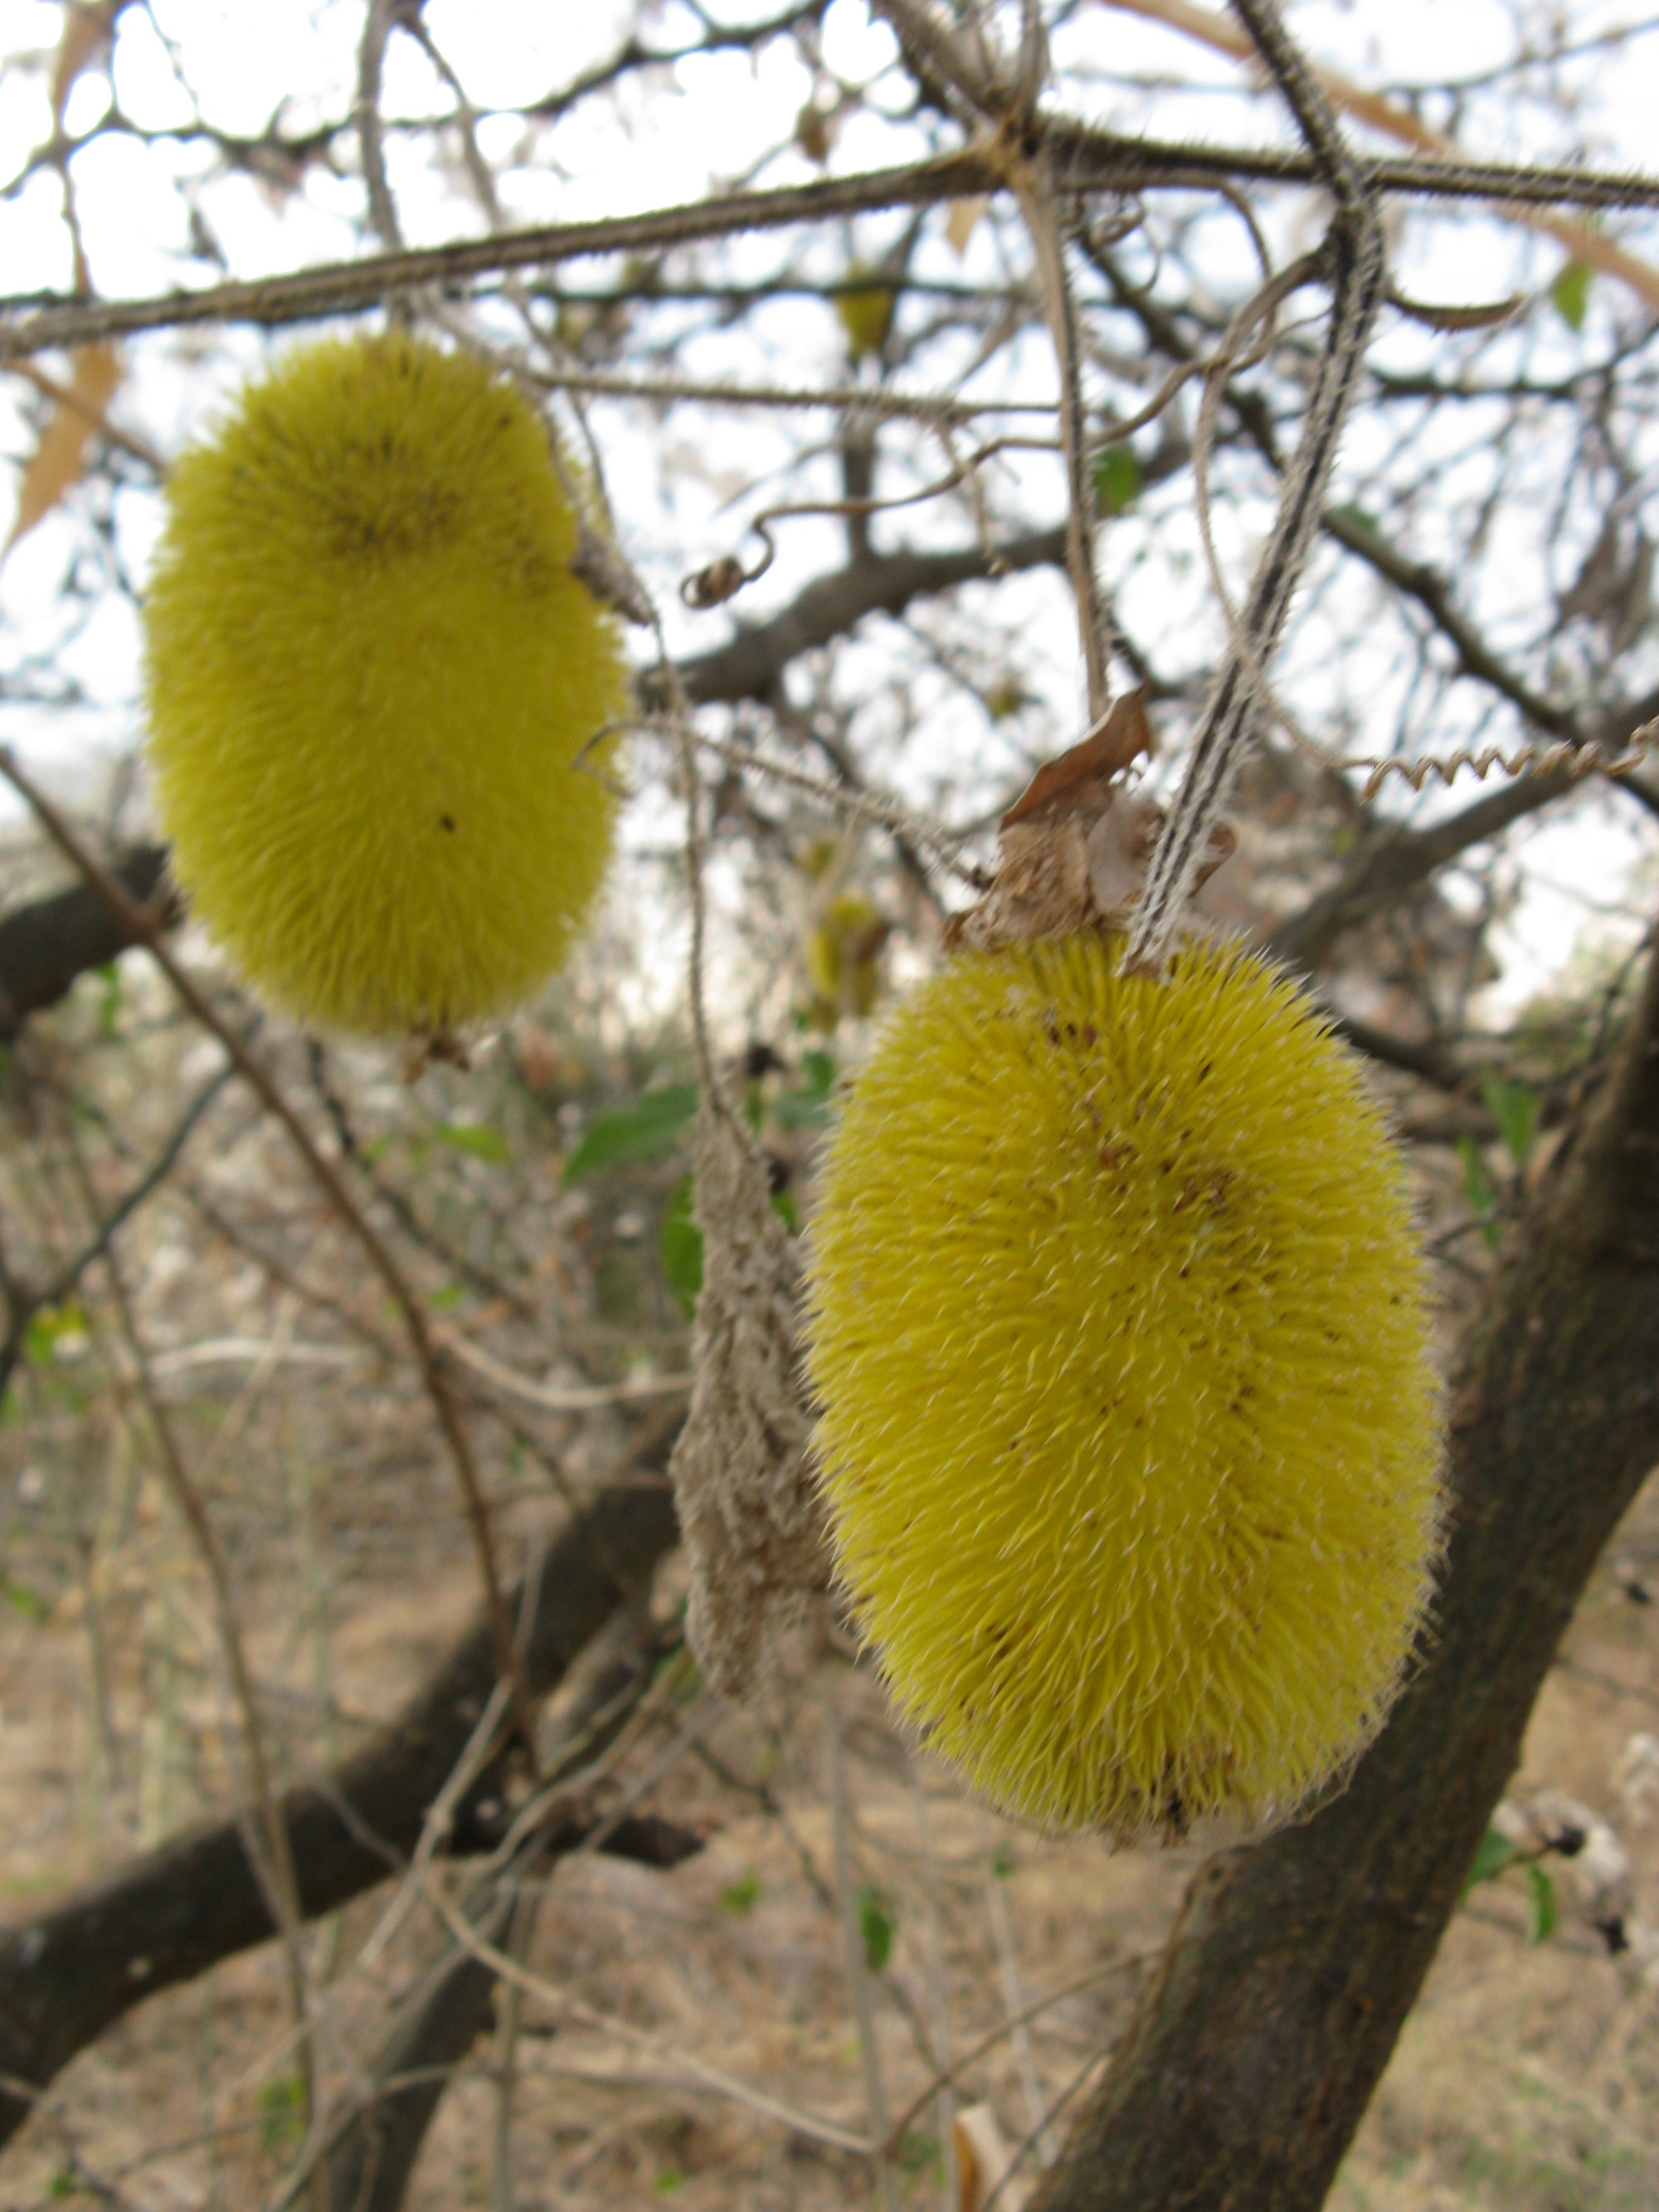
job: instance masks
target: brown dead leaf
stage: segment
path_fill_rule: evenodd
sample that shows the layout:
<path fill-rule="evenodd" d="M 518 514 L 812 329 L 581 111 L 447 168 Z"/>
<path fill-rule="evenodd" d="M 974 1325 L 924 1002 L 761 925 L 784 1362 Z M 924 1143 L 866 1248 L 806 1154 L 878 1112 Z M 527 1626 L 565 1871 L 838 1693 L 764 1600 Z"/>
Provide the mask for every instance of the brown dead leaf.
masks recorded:
<path fill-rule="evenodd" d="M 991 2106 L 981 2102 L 957 2113 L 951 2124 L 957 2167 L 958 2212 L 982 2212 L 992 2197 L 1006 2212 L 1019 2212 L 1029 2194 L 1029 2185 L 1009 2179 L 1012 2157 Z"/>
<path fill-rule="evenodd" d="M 54 61 L 51 93 L 54 122 L 61 128 L 68 96 L 78 76 L 107 48 L 116 18 L 125 0 L 72 0 L 65 9 L 58 50 Z"/>
<path fill-rule="evenodd" d="M 1000 824 L 998 872 L 981 905 L 954 920 L 946 932 L 947 947 L 988 949 L 1089 928 L 1124 927 L 1139 897 L 1164 816 L 1158 804 L 1130 784 L 1127 774 L 1136 761 L 1155 750 L 1143 690 L 1136 690 L 1118 700 L 1083 741 L 1041 767 Z M 1221 864 L 1237 844 L 1233 833 L 1224 823 L 1212 834 L 1200 880 Z"/>
<path fill-rule="evenodd" d="M 72 356 L 72 375 L 68 386 L 49 384 L 45 378 L 34 380 L 54 394 L 54 404 L 42 429 L 37 450 L 24 468 L 13 526 L 6 545 L 7 552 L 57 504 L 81 477 L 88 445 L 103 423 L 105 412 L 121 380 L 122 367 L 113 347 L 99 344 L 78 349 Z"/>
<path fill-rule="evenodd" d="M 950 203 L 945 224 L 945 237 L 959 259 L 964 254 L 974 231 L 989 204 L 985 195 L 954 199 Z"/>
<path fill-rule="evenodd" d="M 1146 690 L 1139 688 L 1116 701 L 1093 730 L 1075 746 L 1040 767 L 1012 807 L 1001 818 L 1004 830 L 1040 811 L 1054 816 L 1075 810 L 1084 796 L 1083 787 L 1104 783 L 1129 768 L 1139 756 L 1152 757 L 1156 743 L 1146 712 Z"/>

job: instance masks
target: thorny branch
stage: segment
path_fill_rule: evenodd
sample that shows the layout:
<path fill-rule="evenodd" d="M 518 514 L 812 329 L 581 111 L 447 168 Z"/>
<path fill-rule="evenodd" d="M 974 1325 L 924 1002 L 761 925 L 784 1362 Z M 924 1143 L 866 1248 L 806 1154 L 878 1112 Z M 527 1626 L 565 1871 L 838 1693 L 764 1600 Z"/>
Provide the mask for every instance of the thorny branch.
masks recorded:
<path fill-rule="evenodd" d="M 759 230 L 823 223 L 836 217 L 902 205 L 924 205 L 995 192 L 1004 186 L 1001 167 L 991 156 L 971 149 L 902 167 L 774 191 L 736 192 L 639 216 L 600 219 L 372 256 L 269 279 L 238 282 L 145 300 L 90 303 L 0 300 L 0 363 L 54 348 L 70 347 L 150 330 L 230 322 L 280 325 L 369 308 L 395 294 L 422 287 L 453 288 L 487 275 L 594 255 L 645 252 Z M 1318 161 L 1293 155 L 1122 139 L 1058 120 L 1045 127 L 1058 191 L 1125 195 L 1154 189 L 1188 190 L 1236 181 L 1290 184 L 1324 181 Z M 1643 175 L 1607 176 L 1574 168 L 1514 168 L 1498 164 L 1373 160 L 1358 169 L 1370 192 L 1612 209 L 1659 206 L 1659 181 Z"/>

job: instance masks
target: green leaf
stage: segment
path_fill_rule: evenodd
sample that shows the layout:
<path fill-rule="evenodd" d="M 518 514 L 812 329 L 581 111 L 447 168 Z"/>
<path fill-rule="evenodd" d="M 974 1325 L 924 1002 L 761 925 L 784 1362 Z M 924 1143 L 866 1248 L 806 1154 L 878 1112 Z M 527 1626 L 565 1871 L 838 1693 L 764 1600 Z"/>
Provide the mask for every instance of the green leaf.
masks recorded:
<path fill-rule="evenodd" d="M 123 994 L 122 974 L 118 962 L 112 960 L 100 966 L 94 972 L 101 986 L 98 1017 L 100 1035 L 106 1040 L 113 1040 L 118 1035 L 119 1013 Z"/>
<path fill-rule="evenodd" d="M 562 1181 L 568 1187 L 596 1170 L 630 1161 L 657 1158 L 672 1151 L 697 1109 L 698 1096 L 695 1085 L 674 1085 L 647 1091 L 632 1104 L 596 1115 L 563 1167 Z"/>
<path fill-rule="evenodd" d="M 738 1917 L 744 1917 L 752 1911 L 762 1895 L 762 1883 L 755 1869 L 750 1868 L 739 1877 L 722 1888 L 719 1900 L 721 1910 Z"/>
<path fill-rule="evenodd" d="M 1489 1248 L 1496 1250 L 1501 1234 L 1497 1217 L 1497 1195 L 1479 1145 L 1472 1135 L 1467 1133 L 1458 1139 L 1457 1151 L 1463 1170 L 1464 1196 Z"/>
<path fill-rule="evenodd" d="M 85 1311 L 77 1301 L 70 1300 L 57 1307 L 42 1307 L 31 1316 L 24 1337 L 25 1357 L 33 1364 L 41 1364 L 52 1360 L 60 1343 L 85 1338 L 88 1331 Z"/>
<path fill-rule="evenodd" d="M 800 1085 L 778 1097 L 771 1109 L 775 1121 L 785 1129 L 825 1127 L 834 1116 L 830 1099 L 836 1073 L 836 1063 L 831 1052 L 815 1048 L 802 1054 Z"/>
<path fill-rule="evenodd" d="M 770 1202 L 772 1209 L 783 1222 L 792 1235 L 799 1235 L 800 1225 L 799 1212 L 793 1192 L 787 1186 L 772 1194 Z"/>
<path fill-rule="evenodd" d="M 1 1585 L 6 1602 L 22 1618 L 36 1625 L 43 1624 L 50 1619 L 52 1609 L 50 1601 L 31 1589 L 7 1576 Z"/>
<path fill-rule="evenodd" d="M 659 1236 L 659 1256 L 665 1280 L 688 1321 L 692 1317 L 702 1285 L 703 1268 L 703 1237 L 692 1217 L 694 1180 L 689 1174 L 677 1185 L 663 1221 Z"/>
<path fill-rule="evenodd" d="M 1357 503 L 1350 502 L 1339 507 L 1334 510 L 1334 515 L 1352 526 L 1373 537 L 1381 536 L 1381 528 L 1378 520 L 1370 512 Z"/>
<path fill-rule="evenodd" d="M 890 1906 L 883 1893 L 873 1885 L 865 1885 L 857 1893 L 855 1905 L 866 1968 L 872 1975 L 883 1972 L 891 1954 L 895 1930 Z"/>
<path fill-rule="evenodd" d="M 1497 1829 L 1489 1828 L 1483 1838 L 1460 1894 L 1466 1898 L 1474 1888 L 1495 1878 L 1521 1856 L 1519 1846 Z"/>
<path fill-rule="evenodd" d="M 483 1124 L 450 1123 L 437 1125 L 432 1133 L 453 1149 L 496 1165 L 507 1164 L 510 1158 L 510 1151 L 504 1135 L 495 1127 Z"/>
<path fill-rule="evenodd" d="M 939 2142 L 934 2134 L 908 2129 L 901 2135 L 894 2149 L 895 2160 L 902 2172 L 910 2179 L 932 2172 L 937 2179 L 942 2169 Z"/>
<path fill-rule="evenodd" d="M 684 2172 L 672 2166 L 665 2166 L 658 2171 L 653 2184 L 653 2195 L 663 2196 L 677 2192 L 685 2185 L 687 2178 Z"/>
<path fill-rule="evenodd" d="M 829 1100 L 815 1091 L 801 1089 L 781 1094 L 772 1103 L 772 1115 L 778 1125 L 785 1130 L 826 1127 L 833 1118 L 833 1110 Z"/>
<path fill-rule="evenodd" d="M 1016 1872 L 1017 1863 L 1012 1847 L 1005 1841 L 998 1844 L 993 1853 L 990 1869 L 994 1877 L 999 1880 L 1006 1880 Z"/>
<path fill-rule="evenodd" d="M 1517 1168 L 1524 1166 L 1535 1139 L 1540 1101 L 1539 1094 L 1526 1085 L 1495 1076 L 1484 1084 L 1481 1098 L 1498 1125 L 1503 1140 Z"/>
<path fill-rule="evenodd" d="M 428 1294 L 428 1303 L 434 1308 L 440 1310 L 453 1310 L 464 1303 L 467 1295 L 465 1287 L 459 1284 L 451 1284 L 438 1288 Z"/>
<path fill-rule="evenodd" d="M 1556 1887 L 1552 1878 L 1536 1862 L 1530 1862 L 1524 1869 L 1528 1891 L 1528 1935 L 1530 1944 L 1538 1945 L 1547 1940 L 1556 1926 L 1558 1915 Z"/>
<path fill-rule="evenodd" d="M 1122 514 L 1133 504 L 1142 487 L 1143 475 L 1140 461 L 1132 448 L 1121 443 L 1108 447 L 1097 459 L 1092 474 L 1097 509 L 1103 516 L 1109 518 Z"/>
<path fill-rule="evenodd" d="M 1588 264 L 1574 258 L 1563 264 L 1552 285 L 1550 295 L 1553 304 L 1564 322 L 1575 334 L 1582 331 L 1586 322 L 1592 273 Z"/>
<path fill-rule="evenodd" d="M 304 2133 L 305 2091 L 302 2078 L 296 2073 L 273 2079 L 264 2087 L 259 2097 L 264 2147 L 268 2151 L 276 2151 L 298 2142 Z"/>

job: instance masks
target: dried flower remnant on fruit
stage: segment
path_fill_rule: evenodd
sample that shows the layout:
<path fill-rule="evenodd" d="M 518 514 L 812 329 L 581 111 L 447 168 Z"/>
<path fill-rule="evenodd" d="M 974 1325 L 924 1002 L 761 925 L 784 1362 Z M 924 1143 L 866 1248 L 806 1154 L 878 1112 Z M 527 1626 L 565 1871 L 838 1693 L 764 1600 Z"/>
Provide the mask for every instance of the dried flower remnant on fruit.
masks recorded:
<path fill-rule="evenodd" d="M 987 949 L 1085 928 L 1121 926 L 1139 896 L 1162 819 L 1161 809 L 1130 781 L 1135 762 L 1155 750 L 1143 692 L 1138 689 L 1119 699 L 1084 740 L 1040 769 L 1000 824 L 998 866 L 991 890 L 979 906 L 952 920 L 948 940 L 951 946 Z M 1212 837 L 1205 877 L 1229 856 L 1237 841 L 1224 826 Z"/>
<path fill-rule="evenodd" d="M 1373 1734 L 1395 1695 L 1425 1613 L 1437 1541 L 1438 1395 L 1428 1354 L 1425 1280 L 1397 1159 L 1358 1064 L 1290 979 L 1238 946 L 1186 943 L 1166 983 L 1120 973 L 1121 941 L 1093 930 L 960 955 L 897 1010 L 858 1079 L 831 1144 L 812 1232 L 809 1370 L 838 1572 L 904 1715 L 994 1800 L 1044 1826 L 1176 1836 L 1201 1819 L 1251 1825 L 1279 1819 L 1341 1771 Z"/>
<path fill-rule="evenodd" d="M 694 1217 L 703 1235 L 703 1278 L 696 1307 L 691 1404 L 669 1468 L 691 1572 L 687 1636 L 712 1686 L 739 1700 L 753 1696 L 777 1638 L 799 1620 L 810 1595 L 828 1586 L 823 1505 L 807 1460 L 811 1423 L 801 1397 L 795 1316 L 799 1271 L 795 1247 L 771 1203 L 766 1164 L 726 1108 L 704 1105 L 696 1137 Z"/>
<path fill-rule="evenodd" d="M 614 808 L 602 732 L 627 707 L 626 671 L 615 621 L 573 569 L 582 536 L 538 417 L 526 401 L 477 359 L 398 334 L 298 345 L 246 392 L 212 439 L 182 459 L 168 486 L 168 516 L 145 610 L 150 758 L 176 872 L 198 914 L 252 982 L 302 1018 L 362 1033 L 437 1037 L 519 1001 L 562 962 L 592 906 L 611 854 Z"/>

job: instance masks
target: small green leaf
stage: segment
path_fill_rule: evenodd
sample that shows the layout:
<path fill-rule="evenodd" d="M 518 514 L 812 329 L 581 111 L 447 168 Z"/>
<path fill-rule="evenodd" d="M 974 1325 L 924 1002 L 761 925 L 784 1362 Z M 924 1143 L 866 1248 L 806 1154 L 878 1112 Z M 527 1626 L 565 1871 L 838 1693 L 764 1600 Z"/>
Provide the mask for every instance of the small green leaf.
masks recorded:
<path fill-rule="evenodd" d="M 1575 334 L 1582 331 L 1586 322 L 1592 273 L 1588 264 L 1574 258 L 1563 264 L 1551 287 L 1550 298 L 1561 319 Z"/>
<path fill-rule="evenodd" d="M 755 1869 L 749 1868 L 740 1877 L 723 1887 L 720 1895 L 720 1909 L 736 1917 L 744 1917 L 752 1911 L 762 1895 L 762 1883 Z"/>
<path fill-rule="evenodd" d="M 1381 528 L 1378 520 L 1370 511 L 1354 501 L 1342 505 L 1333 511 L 1335 516 L 1353 528 L 1374 537 L 1381 536 Z"/>
<path fill-rule="evenodd" d="M 500 1130 L 486 1124 L 448 1123 L 435 1126 L 433 1134 L 453 1149 L 495 1165 L 507 1164 L 511 1157 L 507 1140 Z"/>
<path fill-rule="evenodd" d="M 1530 1944 L 1538 1945 L 1547 1940 L 1556 1926 L 1558 1915 L 1556 1887 L 1552 1878 L 1536 1862 L 1530 1862 L 1524 1869 L 1528 1892 L 1528 1935 Z"/>
<path fill-rule="evenodd" d="M 827 1097 L 831 1091 L 836 1074 L 836 1065 L 834 1054 L 826 1049 L 814 1048 L 804 1053 L 800 1062 L 804 1085 L 815 1095 Z"/>
<path fill-rule="evenodd" d="M 465 1286 L 458 1284 L 451 1284 L 441 1287 L 429 1293 L 428 1302 L 433 1308 L 441 1310 L 453 1310 L 465 1302 L 467 1293 Z"/>
<path fill-rule="evenodd" d="M 1 1585 L 6 1603 L 22 1618 L 36 1625 L 43 1624 L 50 1619 L 52 1608 L 50 1601 L 33 1590 L 7 1576 Z"/>
<path fill-rule="evenodd" d="M 119 963 L 112 960 L 101 965 L 94 971 L 101 987 L 98 1015 L 100 1033 L 106 1040 L 112 1040 L 118 1036 L 119 1014 L 123 994 L 123 982 Z"/>
<path fill-rule="evenodd" d="M 276 2151 L 298 2142 L 304 2132 L 305 2088 L 301 2077 L 296 2073 L 279 2077 L 266 2083 L 259 2096 L 264 2146 L 267 2151 Z"/>
<path fill-rule="evenodd" d="M 785 1130 L 826 1127 L 833 1118 L 833 1110 L 829 1101 L 821 1094 L 805 1088 L 781 1093 L 773 1103 L 771 1111 L 777 1124 Z"/>
<path fill-rule="evenodd" d="M 73 2169 L 65 2165 L 58 2166 L 50 2178 L 47 2188 L 48 2197 L 52 2200 L 62 2200 L 81 2192 Z"/>
<path fill-rule="evenodd" d="M 672 1150 L 697 1108 L 697 1091 L 694 1085 L 674 1085 L 647 1091 L 633 1103 L 596 1115 L 563 1167 L 562 1181 L 568 1187 L 595 1170 L 630 1161 L 657 1158 Z"/>
<path fill-rule="evenodd" d="M 991 1859 L 991 1873 L 997 1880 L 1006 1880 L 1016 1872 L 1017 1863 L 1012 1847 L 1005 1841 L 996 1846 Z"/>
<path fill-rule="evenodd" d="M 1142 487 L 1143 475 L 1141 465 L 1133 448 L 1122 444 L 1113 444 L 1098 455 L 1094 466 L 1093 479 L 1097 509 L 1103 517 L 1110 518 L 1122 514 L 1133 504 Z"/>
<path fill-rule="evenodd" d="M 687 2178 L 684 2172 L 672 2166 L 665 2166 L 658 2171 L 653 2184 L 653 2195 L 663 2196 L 677 2192 L 685 2185 Z"/>
<path fill-rule="evenodd" d="M 1481 1090 L 1484 1103 L 1498 1125 L 1503 1140 L 1517 1168 L 1524 1165 L 1535 1139 L 1540 1100 L 1538 1093 L 1527 1085 L 1499 1076 L 1489 1079 Z"/>
<path fill-rule="evenodd" d="M 772 1210 L 783 1222 L 792 1235 L 799 1234 L 800 1224 L 799 1208 L 793 1190 L 787 1186 L 772 1194 L 770 1200 Z"/>
<path fill-rule="evenodd" d="M 76 1301 L 70 1300 L 58 1306 L 40 1308 L 31 1317 L 25 1334 L 24 1345 L 25 1356 L 33 1364 L 43 1364 L 54 1358 L 60 1345 L 69 1348 L 88 1334 L 85 1310 Z"/>
<path fill-rule="evenodd" d="M 1519 1847 L 1509 1838 L 1495 1828 L 1489 1828 L 1484 1836 L 1460 1893 L 1465 1898 L 1475 1887 L 1495 1878 L 1521 1856 Z"/>
<path fill-rule="evenodd" d="M 1489 1248 L 1496 1250 L 1501 1235 L 1497 1217 L 1497 1194 L 1477 1141 L 1468 1133 L 1458 1139 L 1457 1152 L 1463 1169 L 1464 1196 Z"/>
<path fill-rule="evenodd" d="M 896 2161 L 902 2173 L 912 2179 L 932 2172 L 937 2178 L 942 2165 L 939 2139 L 933 2134 L 908 2129 L 900 2136 L 894 2150 Z"/>
<path fill-rule="evenodd" d="M 677 1185 L 663 1221 L 659 1237 L 659 1256 L 665 1283 L 688 1320 L 692 1317 L 702 1285 L 703 1267 L 703 1237 L 692 1217 L 694 1180 L 689 1174 Z"/>
<path fill-rule="evenodd" d="M 891 1954 L 895 1930 L 890 1906 L 883 1893 L 873 1885 L 865 1885 L 858 1891 L 855 1902 L 866 1966 L 872 1975 L 883 1972 Z"/>

